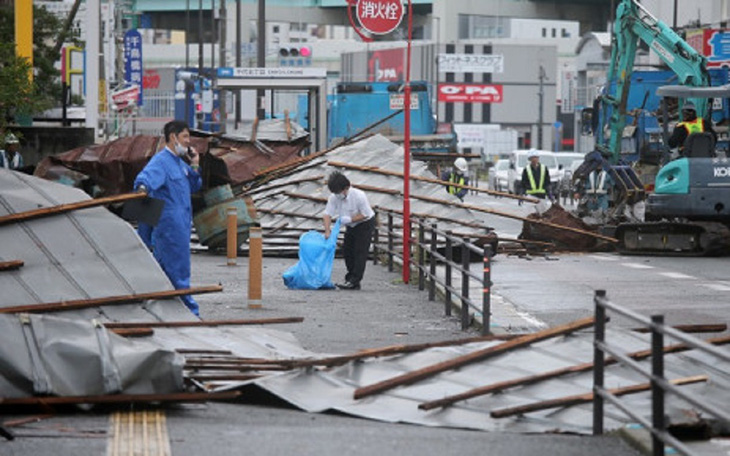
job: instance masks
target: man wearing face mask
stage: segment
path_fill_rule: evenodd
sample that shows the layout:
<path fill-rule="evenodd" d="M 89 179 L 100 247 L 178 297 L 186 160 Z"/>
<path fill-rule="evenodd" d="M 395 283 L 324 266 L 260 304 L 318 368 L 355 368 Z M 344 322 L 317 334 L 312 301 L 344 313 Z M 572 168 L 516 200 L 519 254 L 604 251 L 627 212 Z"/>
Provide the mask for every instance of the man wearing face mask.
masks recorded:
<path fill-rule="evenodd" d="M 143 241 L 152 251 L 158 262 L 176 289 L 190 288 L 190 240 L 192 216 L 191 194 L 201 189 L 202 181 L 199 171 L 199 155 L 190 145 L 190 134 L 188 126 L 184 121 L 174 120 L 164 125 L 165 148 L 157 152 L 135 179 L 134 186 L 135 190 L 145 192 L 151 197 L 163 200 L 165 203 L 157 225 L 153 227 L 139 222 L 138 232 Z M 189 294 L 181 297 L 186 305 L 197 317 L 199 311 L 197 302 Z"/>
<path fill-rule="evenodd" d="M 347 271 L 345 278 L 345 283 L 337 284 L 338 288 L 348 290 L 359 290 L 364 273 L 371 241 L 375 227 L 375 215 L 364 192 L 351 186 L 350 182 L 342 173 L 335 171 L 329 176 L 327 185 L 331 193 L 328 200 L 323 218 L 325 233 L 325 238 L 329 238 L 331 231 L 331 221 L 338 217 L 342 226 L 347 226 L 344 240 L 343 253 Z"/>

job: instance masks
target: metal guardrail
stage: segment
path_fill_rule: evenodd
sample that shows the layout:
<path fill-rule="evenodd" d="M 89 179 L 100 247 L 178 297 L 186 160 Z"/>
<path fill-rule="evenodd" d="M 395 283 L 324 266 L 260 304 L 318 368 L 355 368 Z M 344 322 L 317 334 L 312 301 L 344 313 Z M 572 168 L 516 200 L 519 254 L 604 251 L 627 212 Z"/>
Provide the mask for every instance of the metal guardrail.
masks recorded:
<path fill-rule="evenodd" d="M 665 420 L 665 394 L 670 393 L 676 395 L 701 410 L 730 424 L 730 410 L 724 410 L 693 395 L 684 391 L 671 383 L 664 376 L 664 335 L 678 340 L 690 347 L 722 360 L 730 362 L 730 352 L 721 349 L 664 324 L 664 315 L 654 315 L 649 318 L 613 303 L 607 299 L 605 290 L 596 290 L 594 298 L 595 310 L 593 428 L 593 435 L 603 434 L 604 401 L 608 401 L 647 429 L 652 434 L 652 455 L 657 456 L 665 455 L 665 445 L 670 445 L 682 453 L 690 456 L 695 455 L 687 446 L 667 432 Z M 604 388 L 605 354 L 609 354 L 625 366 L 629 367 L 650 380 L 652 397 L 652 417 L 651 422 L 621 402 L 616 396 Z M 651 356 L 652 362 L 651 373 L 637 362 L 610 345 L 605 340 L 605 327 L 607 311 L 612 311 L 650 329 L 651 337 Z"/>
<path fill-rule="evenodd" d="M 452 232 L 439 230 L 436 224 L 428 224 L 420 218 L 413 217 L 411 223 L 418 227 L 418 237 L 412 240 L 411 245 L 416 251 L 416 255 L 412 255 L 409 266 L 418 270 L 418 282 L 419 290 L 424 290 L 428 281 L 429 301 L 434 301 L 436 296 L 436 284 L 442 285 L 444 292 L 445 315 L 450 316 L 452 312 L 452 300 L 455 296 L 461 303 L 460 317 L 462 330 L 466 330 L 470 325 L 474 312 L 482 312 L 482 334 L 486 335 L 490 334 L 491 301 L 491 259 L 492 253 L 490 245 L 478 246 L 465 237 L 456 236 Z M 402 242 L 402 230 L 396 232 L 394 225 L 394 217 L 402 217 L 401 213 L 379 209 L 380 214 L 387 214 L 387 224 L 383 227 L 382 222 L 374 236 L 375 261 L 377 261 L 378 251 L 386 253 L 388 270 L 393 272 L 395 258 L 399 258 L 402 265 L 403 257 L 402 252 L 395 251 L 396 237 Z M 481 272 L 470 268 L 470 258 L 472 252 L 483 257 L 483 268 Z M 481 301 L 477 302 L 470 298 L 470 281 L 478 283 L 481 290 Z M 461 290 L 453 286 L 453 272 L 460 274 L 461 282 Z M 443 279 L 438 276 L 437 269 L 439 265 L 445 267 L 445 274 Z M 461 263 L 454 262 L 455 251 L 460 253 Z M 380 242 L 380 231 L 385 231 L 386 242 Z M 443 246 L 443 255 L 439 250 L 439 245 Z"/>

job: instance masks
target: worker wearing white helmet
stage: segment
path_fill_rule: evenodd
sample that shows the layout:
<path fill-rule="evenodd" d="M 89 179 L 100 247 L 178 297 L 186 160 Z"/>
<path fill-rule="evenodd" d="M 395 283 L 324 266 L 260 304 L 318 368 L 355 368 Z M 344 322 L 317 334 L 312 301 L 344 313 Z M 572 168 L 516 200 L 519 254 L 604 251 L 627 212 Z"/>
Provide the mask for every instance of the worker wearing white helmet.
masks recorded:
<path fill-rule="evenodd" d="M 539 161 L 539 153 L 534 149 L 527 155 L 530 162 L 524 169 L 521 180 L 522 188 L 527 195 L 543 199 L 548 197 L 552 200 L 550 175 L 546 166 Z"/>
<path fill-rule="evenodd" d="M 447 185 L 446 189 L 448 193 L 455 195 L 462 201 L 468 190 L 462 186 L 468 185 L 468 165 L 466 159 L 461 156 L 454 161 L 454 169 L 442 175 L 442 180 L 447 181 L 452 184 L 459 184 L 457 185 Z"/>
<path fill-rule="evenodd" d="M 8 133 L 4 139 L 4 148 L 0 150 L 0 168 L 17 169 L 23 167 L 23 159 L 19 151 L 19 139 L 12 133 Z"/>

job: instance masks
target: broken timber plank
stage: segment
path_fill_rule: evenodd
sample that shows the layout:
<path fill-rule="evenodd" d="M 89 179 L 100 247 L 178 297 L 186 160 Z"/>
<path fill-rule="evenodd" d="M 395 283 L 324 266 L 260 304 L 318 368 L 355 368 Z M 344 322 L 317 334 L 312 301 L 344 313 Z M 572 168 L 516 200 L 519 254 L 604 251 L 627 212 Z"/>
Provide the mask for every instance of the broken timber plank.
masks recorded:
<path fill-rule="evenodd" d="M 353 398 L 357 399 L 383 392 L 398 386 L 410 384 L 449 370 L 455 369 L 471 363 L 484 360 L 504 353 L 511 350 L 524 347 L 537 342 L 554 337 L 567 334 L 592 326 L 595 320 L 592 316 L 583 319 L 528 335 L 521 336 L 501 344 L 480 350 L 410 372 L 370 385 L 356 389 Z"/>
<path fill-rule="evenodd" d="M 419 218 L 439 220 L 478 229 L 489 229 L 486 225 L 480 223 L 466 222 L 432 214 L 418 213 L 413 213 L 412 211 L 411 216 Z M 327 204 L 327 198 L 319 197 L 286 191 L 287 192 L 283 192 L 285 196 L 293 198 L 304 199 L 324 204 Z M 311 216 L 307 216 L 297 213 L 291 213 L 292 216 L 317 219 L 321 217 Z M 381 208 L 398 214 L 402 214 L 401 210 L 386 208 Z M 257 209 L 261 212 L 268 213 L 282 213 L 272 210 Z M 380 206 L 375 205 L 372 209 L 381 209 Z M 449 204 L 453 204 L 450 201 Z"/>
<path fill-rule="evenodd" d="M 24 261 L 20 260 L 9 260 L 11 261 L 6 261 L 0 262 L 0 271 L 16 270 L 23 266 L 24 266 Z"/>
<path fill-rule="evenodd" d="M 535 203 L 539 202 L 539 199 L 528 197 L 502 192 L 490 190 L 468 185 L 455 183 L 438 179 L 415 175 L 411 175 L 409 180 L 414 180 L 448 186 L 452 186 L 489 194 L 499 196 Z M 373 166 L 363 166 L 330 160 L 327 164 L 331 166 L 351 169 L 403 178 L 404 174 L 401 172 L 384 169 Z"/>
<path fill-rule="evenodd" d="M 588 362 L 553 370 L 539 374 L 531 375 L 504 381 L 476 388 L 457 394 L 445 397 L 441 399 L 430 401 L 419 404 L 419 409 L 426 410 L 453 405 L 454 403 L 480 396 L 499 392 L 516 387 L 529 385 L 543 381 L 563 376 L 592 370 L 594 366 L 594 362 Z M 693 348 L 683 344 L 670 345 L 663 348 L 664 354 L 675 353 L 692 349 Z M 636 360 L 644 359 L 651 356 L 651 349 L 647 349 L 627 354 L 626 356 Z M 708 339 L 706 342 L 716 345 L 722 345 L 730 343 L 730 336 Z M 604 362 L 605 366 L 615 364 L 618 360 L 613 357 L 607 357 Z"/>
<path fill-rule="evenodd" d="M 138 199 L 142 199 L 147 197 L 146 193 L 131 193 L 94 199 L 80 201 L 72 203 L 56 205 L 27 211 L 0 216 L 0 226 L 12 223 L 22 222 L 43 217 L 60 214 L 77 210 L 101 206 Z"/>
<path fill-rule="evenodd" d="M 194 402 L 220 400 L 229 400 L 236 399 L 241 393 L 237 391 L 227 391 L 229 392 L 209 393 L 181 393 L 159 394 L 120 394 L 89 396 L 60 396 L 13 398 L 4 398 L 0 397 L 0 409 L 5 407 L 26 406 L 44 406 L 77 404 L 128 403 L 173 402 Z"/>
<path fill-rule="evenodd" d="M 0 308 L 0 313 L 22 313 L 49 312 L 80 309 L 105 305 L 125 304 L 152 299 L 167 299 L 185 295 L 219 292 L 223 290 L 222 285 L 214 285 L 210 286 L 196 287 L 184 289 L 125 295 L 78 300 L 74 300 L 16 306 Z"/>
<path fill-rule="evenodd" d="M 727 324 L 690 324 L 676 325 L 671 327 L 683 332 L 690 333 L 709 333 L 722 332 L 727 330 Z M 631 331 L 642 333 L 646 333 L 650 332 L 650 328 L 635 328 Z"/>
<path fill-rule="evenodd" d="M 547 409 L 561 407 L 566 407 L 591 402 L 594 398 L 594 393 L 586 393 L 527 404 L 520 406 L 498 409 L 491 411 L 490 414 L 493 418 L 502 418 L 518 414 L 522 414 Z M 617 388 L 606 390 L 614 396 L 620 396 L 647 391 L 651 389 L 651 383 L 643 383 L 626 387 Z M 705 382 L 709 379 L 707 375 L 695 376 L 669 380 L 669 383 L 679 386 L 694 383 Z"/>
<path fill-rule="evenodd" d="M 153 322 L 136 322 L 104 323 L 104 326 L 109 329 L 153 328 L 193 327 L 210 327 L 230 325 L 252 325 L 275 324 L 300 323 L 304 321 L 304 317 L 281 317 L 279 318 L 255 319 L 213 320 L 195 321 L 175 321 Z"/>
<path fill-rule="evenodd" d="M 434 203 L 446 204 L 454 206 L 504 217 L 542 225 L 547 226 L 561 230 L 569 231 L 588 236 L 614 243 L 618 243 L 618 239 L 592 232 L 576 228 L 535 219 L 531 219 L 517 215 L 489 208 L 486 208 L 470 204 L 452 202 L 450 201 L 437 198 L 414 195 L 411 195 L 412 198 Z"/>

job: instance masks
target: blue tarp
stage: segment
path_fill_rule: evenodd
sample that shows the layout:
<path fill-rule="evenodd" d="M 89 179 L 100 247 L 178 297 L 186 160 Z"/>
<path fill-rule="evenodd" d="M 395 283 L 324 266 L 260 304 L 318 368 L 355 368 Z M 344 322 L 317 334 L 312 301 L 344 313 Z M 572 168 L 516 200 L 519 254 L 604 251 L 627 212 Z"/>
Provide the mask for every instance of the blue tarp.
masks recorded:
<path fill-rule="evenodd" d="M 333 289 L 334 285 L 331 280 L 332 270 L 337 240 L 340 229 L 340 220 L 333 225 L 329 238 L 325 239 L 323 233 L 314 230 L 304 233 L 299 240 L 299 261 L 283 274 L 283 279 L 286 286 L 291 289 Z"/>

